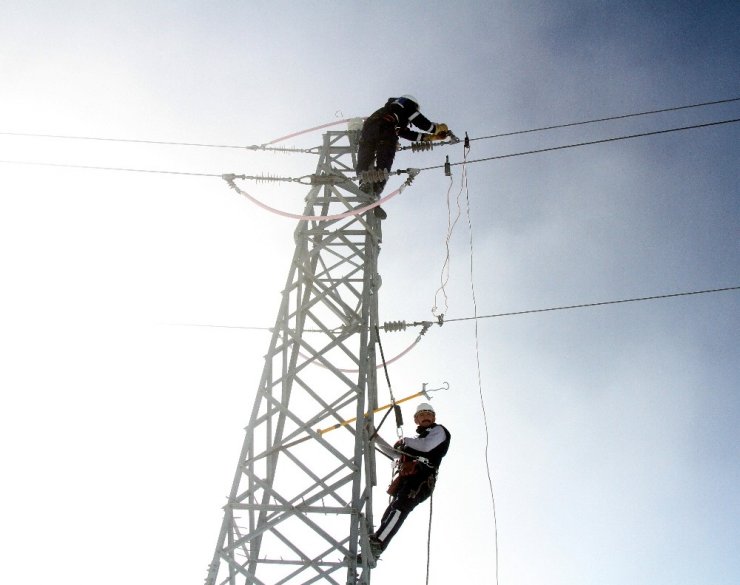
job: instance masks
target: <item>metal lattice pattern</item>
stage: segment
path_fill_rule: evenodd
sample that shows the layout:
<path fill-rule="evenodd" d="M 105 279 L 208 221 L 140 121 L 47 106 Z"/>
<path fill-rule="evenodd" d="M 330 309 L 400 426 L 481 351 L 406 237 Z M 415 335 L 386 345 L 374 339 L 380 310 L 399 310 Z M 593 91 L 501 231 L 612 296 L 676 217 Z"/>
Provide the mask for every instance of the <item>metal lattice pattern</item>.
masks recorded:
<path fill-rule="evenodd" d="M 343 425 L 329 433 L 327 429 L 377 407 L 373 334 L 377 321 L 377 257 L 381 226 L 372 213 L 331 221 L 301 221 L 295 231 L 296 248 L 267 355 L 214 556 L 206 581 L 207 585 L 329 583 L 370 584 L 370 569 L 357 563 L 357 554 L 367 547 L 367 536 L 372 524 L 372 488 L 375 483 L 373 453 L 362 425 Z M 347 180 L 354 167 L 357 135 L 353 132 L 325 133 L 314 183 L 307 197 L 306 216 L 330 216 L 367 205 L 367 196 Z"/>

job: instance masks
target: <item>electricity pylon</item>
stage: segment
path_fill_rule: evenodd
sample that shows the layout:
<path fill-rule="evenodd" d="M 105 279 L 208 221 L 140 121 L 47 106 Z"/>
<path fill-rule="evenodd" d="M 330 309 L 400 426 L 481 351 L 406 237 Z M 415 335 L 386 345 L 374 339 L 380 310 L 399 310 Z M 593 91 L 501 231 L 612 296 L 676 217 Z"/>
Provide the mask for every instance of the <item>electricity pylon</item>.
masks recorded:
<path fill-rule="evenodd" d="M 359 585 L 370 584 L 369 553 L 368 537 L 372 529 L 372 488 L 376 484 L 374 451 L 364 424 L 365 414 L 377 408 L 375 333 L 378 322 L 378 287 L 377 259 L 381 237 L 380 223 L 372 211 L 330 220 L 300 220 L 294 233 L 296 246 L 239 459 L 212 562 L 209 567 L 206 585 L 262 585 L 324 583 Z M 319 160 L 306 201 L 305 216 L 332 217 L 368 205 L 368 197 L 353 182 L 358 136 L 356 129 L 324 133 Z M 356 416 L 357 423 L 341 424 Z"/>

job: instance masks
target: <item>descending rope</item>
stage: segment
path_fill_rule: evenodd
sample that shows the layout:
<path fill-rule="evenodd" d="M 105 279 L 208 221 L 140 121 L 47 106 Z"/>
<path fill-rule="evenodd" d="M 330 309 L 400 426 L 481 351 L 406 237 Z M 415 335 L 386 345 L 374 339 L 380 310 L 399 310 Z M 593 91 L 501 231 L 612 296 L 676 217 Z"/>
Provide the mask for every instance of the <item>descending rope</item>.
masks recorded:
<path fill-rule="evenodd" d="M 429 583 L 430 568 L 431 550 L 431 530 L 432 526 L 433 506 L 433 492 L 430 497 L 429 521 L 428 528 L 427 551 L 426 581 L 426 585 L 430 584 Z"/>
<path fill-rule="evenodd" d="M 490 437 L 488 421 L 482 386 L 482 379 L 480 359 L 478 322 L 476 318 L 474 328 L 475 346 L 476 368 L 480 402 L 485 432 L 485 444 L 484 453 L 487 476 L 491 500 L 494 523 L 495 569 L 495 583 L 499 583 L 499 562 L 498 529 L 496 506 L 489 459 L 489 451 Z M 474 283 L 474 259 L 473 230 L 470 209 L 470 201 L 467 171 L 467 165 L 462 166 L 462 183 L 466 196 L 466 209 L 469 232 L 470 264 L 469 263 L 470 284 L 474 313 L 477 317 L 477 300 Z M 469 148 L 469 143 L 466 139 L 466 147 Z"/>
<path fill-rule="evenodd" d="M 453 184 L 453 180 L 451 177 L 446 196 L 448 225 L 445 240 L 445 255 L 440 275 L 440 285 L 434 295 L 434 299 L 431 311 L 435 317 L 446 314 L 448 307 L 448 297 L 446 293 L 446 288 L 449 278 L 449 273 L 450 251 L 449 247 L 453 229 L 460 216 L 459 193 L 457 200 L 457 214 L 453 223 L 451 220 L 450 194 Z M 444 305 L 440 312 L 438 308 L 438 297 L 441 292 Z"/>
<path fill-rule="evenodd" d="M 445 258 L 440 276 L 440 287 L 434 292 L 434 303 L 432 307 L 432 314 L 441 322 L 447 312 L 448 307 L 447 302 L 447 292 L 446 287 L 450 277 L 450 241 L 452 238 L 452 233 L 461 215 L 460 199 L 465 189 L 467 178 L 467 167 L 463 164 L 463 179 L 460 183 L 460 190 L 457 194 L 457 214 L 454 222 L 449 221 L 451 217 L 450 204 L 450 191 L 452 188 L 452 174 L 449 169 L 449 163 L 445 163 L 445 174 L 450 175 L 450 187 L 447 191 L 447 235 L 445 239 Z M 470 149 L 470 140 L 466 132 L 463 147 L 463 161 L 467 160 Z M 437 295 L 441 292 L 444 299 L 444 310 L 440 312 L 437 308 Z"/>

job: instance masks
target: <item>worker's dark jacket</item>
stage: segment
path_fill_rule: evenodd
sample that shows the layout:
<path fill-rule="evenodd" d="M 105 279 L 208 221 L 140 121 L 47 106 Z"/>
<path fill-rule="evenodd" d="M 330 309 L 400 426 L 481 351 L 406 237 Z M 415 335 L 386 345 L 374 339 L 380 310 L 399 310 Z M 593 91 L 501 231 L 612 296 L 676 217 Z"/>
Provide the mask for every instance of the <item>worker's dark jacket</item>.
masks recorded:
<path fill-rule="evenodd" d="M 417 461 L 413 465 L 413 469 L 406 473 L 401 469 L 399 475 L 389 487 L 392 499 L 382 517 L 380 525 L 372 537 L 384 551 L 390 541 L 398 531 L 408 515 L 413 509 L 432 495 L 436 482 L 438 468 L 449 447 L 451 435 L 443 425 L 433 424 L 429 428 L 417 427 L 417 438 L 403 438 L 403 444 L 397 444 L 395 448 L 412 456 L 425 458 L 430 465 Z"/>
<path fill-rule="evenodd" d="M 435 131 L 435 124 L 430 121 L 418 111 L 418 106 L 412 101 L 406 98 L 389 98 L 385 105 L 371 115 L 369 119 L 381 119 L 394 125 L 396 134 L 405 139 L 412 141 L 420 141 L 424 133 L 429 133 Z M 414 132 L 409 129 L 410 124 L 424 132 Z"/>
<path fill-rule="evenodd" d="M 426 132 L 436 132 L 436 125 L 431 122 L 418 111 L 418 105 L 407 98 L 389 98 L 385 105 L 376 111 L 364 122 L 360 138 L 355 169 L 359 175 L 374 168 L 380 170 L 390 172 L 395 156 L 399 136 L 411 141 L 420 141 L 425 132 L 414 132 L 409 129 L 409 123 Z M 386 184 L 386 179 L 371 179 L 361 178 L 360 189 L 366 192 L 379 196 Z"/>
<path fill-rule="evenodd" d="M 417 428 L 417 438 L 412 438 L 408 437 L 404 438 L 404 443 L 401 449 L 406 453 L 413 456 L 422 457 L 428 460 L 429 466 L 422 464 L 418 466 L 418 472 L 424 475 L 436 474 L 442 459 L 448 451 L 451 438 L 450 432 L 443 426 L 435 423 L 426 428 L 420 427 Z"/>

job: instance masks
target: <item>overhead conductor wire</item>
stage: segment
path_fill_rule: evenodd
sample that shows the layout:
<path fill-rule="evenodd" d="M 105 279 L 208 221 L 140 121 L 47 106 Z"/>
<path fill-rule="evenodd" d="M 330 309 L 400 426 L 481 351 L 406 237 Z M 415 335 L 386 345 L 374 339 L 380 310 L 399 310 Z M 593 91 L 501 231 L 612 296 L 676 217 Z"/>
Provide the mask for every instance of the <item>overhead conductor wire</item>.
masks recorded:
<path fill-rule="evenodd" d="M 576 122 L 564 123 L 531 129 L 521 130 L 474 138 L 469 139 L 472 141 L 511 136 L 576 126 L 657 114 L 730 103 L 740 101 L 740 97 L 709 101 L 681 106 L 677 106 L 599 118 Z M 113 142 L 210 148 L 229 149 L 256 149 L 252 146 L 169 141 L 157 140 L 120 138 L 39 133 L 4 131 L 0 131 L 0 135 L 20 137 Z M 349 119 L 342 119 L 287 135 L 263 144 L 265 147 L 290 138 L 312 131 L 349 121 Z"/>
<path fill-rule="evenodd" d="M 445 319 L 445 323 L 473 320 L 477 321 L 481 319 L 515 316 L 538 313 L 559 311 L 619 304 L 688 296 L 740 290 L 740 286 L 727 287 L 666 294 L 615 300 L 586 303 L 537 309 L 533 309 L 493 314 L 467 317 Z"/>
<path fill-rule="evenodd" d="M 531 309 L 501 313 L 444 319 L 443 324 L 457 322 L 514 316 L 587 308 L 646 301 L 667 299 L 672 298 L 733 291 L 740 291 L 740 285 L 734 286 L 656 295 L 622 299 L 551 307 L 547 308 Z M 184 324 L 184 326 L 209 327 L 237 329 L 273 331 L 272 327 L 242 326 L 199 324 Z M 416 340 L 412 345 L 397 356 L 386 363 L 389 363 L 405 354 L 417 342 Z M 315 330 L 312 332 L 321 332 L 321 330 Z"/>
<path fill-rule="evenodd" d="M 419 168 L 396 171 L 396 174 L 427 171 L 446 167 L 511 158 L 606 143 L 671 133 L 693 129 L 710 127 L 740 122 L 740 118 L 736 118 L 635 134 L 605 138 L 603 139 L 493 156 L 477 159 Z M 9 164 L 91 170 L 137 172 L 142 173 L 210 177 L 215 177 L 227 180 L 235 189 L 254 203 L 268 211 L 291 218 L 318 220 L 339 219 L 339 215 L 335 217 L 304 216 L 281 212 L 262 203 L 250 196 L 233 185 L 233 179 L 242 178 L 232 174 L 223 174 L 132 168 L 114 167 L 31 161 L 0 159 L 0 164 Z M 348 215 L 363 213 L 368 210 L 377 206 L 400 193 L 409 184 L 408 180 L 397 190 L 364 208 L 348 212 Z M 272 144 L 279 140 L 310 131 L 310 129 L 274 140 L 266 144 Z M 569 125 L 590 123 L 584 122 Z M 321 128 L 328 125 L 324 125 L 316 128 Z M 331 125 L 338 123 L 334 121 Z M 481 137 L 480 139 L 492 137 Z M 621 116 L 627 117 L 632 115 Z"/>
<path fill-rule="evenodd" d="M 740 97 L 705 102 L 689 105 L 665 108 L 646 111 L 587 120 L 585 121 L 565 123 L 525 130 L 515 131 L 486 136 L 471 138 L 470 141 L 498 138 L 557 129 L 624 119 L 689 109 L 729 103 L 740 101 Z"/>
<path fill-rule="evenodd" d="M 455 166 L 491 161 L 555 151 L 620 141 L 646 137 L 694 129 L 704 128 L 740 122 L 740 118 L 735 118 L 705 123 L 665 129 L 634 134 L 614 137 L 550 147 L 545 148 L 493 156 L 453 163 L 446 163 L 446 165 Z M 426 167 L 418 168 L 418 172 L 443 168 L 445 164 Z"/>

